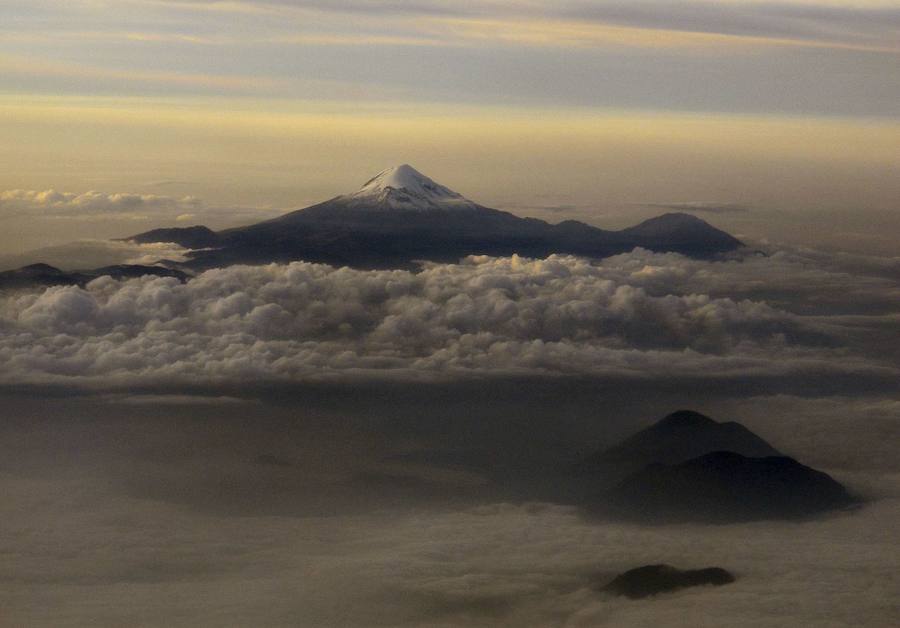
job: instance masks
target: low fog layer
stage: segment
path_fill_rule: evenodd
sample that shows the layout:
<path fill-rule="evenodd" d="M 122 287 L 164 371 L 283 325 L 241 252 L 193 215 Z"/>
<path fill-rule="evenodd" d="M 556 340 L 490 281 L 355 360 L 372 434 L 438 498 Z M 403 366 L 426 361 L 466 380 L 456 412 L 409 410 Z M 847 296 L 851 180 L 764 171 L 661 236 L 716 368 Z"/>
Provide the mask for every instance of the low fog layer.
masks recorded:
<path fill-rule="evenodd" d="M 180 246 L 169 243 L 158 243 L 140 244 L 129 241 L 105 240 L 80 240 L 75 242 L 42 248 L 24 253 L 0 256 L 0 271 L 16 269 L 25 266 L 40 263 L 48 264 L 62 270 L 85 270 L 120 264 L 149 265 L 157 263 L 161 260 L 184 261 L 187 250 Z"/>
<path fill-rule="evenodd" d="M 175 398 L 144 405 L 121 398 L 102 401 L 3 401 L 17 419 L 3 423 L 0 488 L 7 497 L 0 507 L 4 619 L 15 625 L 113 625 L 492 626 L 770 625 L 884 626 L 896 616 L 897 566 L 894 525 L 900 511 L 896 458 L 888 458 L 900 418 L 899 404 L 839 398 L 810 401 L 802 398 L 704 399 L 702 406 L 755 427 L 792 455 L 817 462 L 837 449 L 847 458 L 828 470 L 873 498 L 861 511 L 804 522 L 708 526 L 640 526 L 586 519 L 569 506 L 496 499 L 489 480 L 460 464 L 411 462 L 406 453 L 439 450 L 439 440 L 412 426 L 388 433 L 370 429 L 372 414 L 388 414 L 376 395 L 361 394 L 355 410 L 328 417 L 300 403 L 281 408 L 233 401 L 192 405 Z M 725 587 L 698 588 L 640 601 L 606 597 L 591 588 L 632 567 L 661 561 L 686 568 L 720 565 L 735 573 L 738 581 Z M 612 408 L 582 409 L 598 423 L 631 421 L 630 430 L 654 405 L 671 406 L 672 399 L 618 401 L 636 409 L 632 416 L 612 399 Z M 518 429 L 538 441 L 568 408 L 518 423 Z M 479 436 L 479 445 L 501 450 L 520 446 L 511 430 L 504 435 Z M 389 405 L 394 418 L 422 413 L 410 403 Z M 465 400 L 451 408 L 465 422 Z"/>

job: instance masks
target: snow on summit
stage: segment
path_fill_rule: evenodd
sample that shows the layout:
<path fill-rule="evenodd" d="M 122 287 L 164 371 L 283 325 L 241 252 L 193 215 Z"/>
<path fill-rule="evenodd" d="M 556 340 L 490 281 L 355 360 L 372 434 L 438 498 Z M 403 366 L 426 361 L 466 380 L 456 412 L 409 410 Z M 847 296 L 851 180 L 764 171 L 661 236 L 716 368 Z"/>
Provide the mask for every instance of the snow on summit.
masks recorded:
<path fill-rule="evenodd" d="M 354 206 L 361 205 L 371 206 L 375 208 L 385 208 L 412 210 L 447 209 L 476 209 L 476 204 L 457 193 L 437 183 L 406 163 L 383 171 L 371 179 L 358 191 L 341 199 Z"/>

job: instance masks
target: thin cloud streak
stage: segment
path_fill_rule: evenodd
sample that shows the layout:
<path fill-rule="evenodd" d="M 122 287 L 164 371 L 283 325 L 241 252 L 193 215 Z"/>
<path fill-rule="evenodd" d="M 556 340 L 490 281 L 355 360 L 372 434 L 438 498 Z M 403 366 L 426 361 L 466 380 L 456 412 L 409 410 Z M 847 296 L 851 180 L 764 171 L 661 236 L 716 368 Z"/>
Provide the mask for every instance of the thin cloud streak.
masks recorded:
<path fill-rule="evenodd" d="M 249 12 L 280 13 L 288 17 L 354 14 L 363 16 L 372 23 L 390 25 L 405 32 L 401 39 L 420 29 L 449 28 L 456 41 L 444 37 L 420 40 L 428 45 L 484 42 L 480 32 L 492 29 L 495 40 L 518 45 L 590 46 L 603 45 L 674 48 L 716 45 L 814 47 L 892 53 L 900 52 L 894 37 L 895 29 L 900 22 L 900 7 L 889 3 L 866 3 L 849 8 L 830 3 L 790 2 L 773 3 L 751 2 L 729 3 L 623 2 L 482 2 L 462 4 L 442 1 L 408 3 L 273 1 L 232 3 L 160 0 L 152 3 L 212 12 L 243 10 Z M 358 33 L 362 41 L 369 41 L 369 35 Z"/>
<path fill-rule="evenodd" d="M 742 52 L 741 48 L 766 47 L 784 47 L 815 48 L 900 54 L 900 47 L 895 45 L 859 43 L 829 39 L 808 39 L 795 37 L 752 35 L 629 26 L 592 22 L 552 20 L 449 19 L 429 20 L 434 26 L 446 28 L 455 36 L 466 40 L 492 44 L 499 43 L 541 47 L 584 48 L 612 46 L 658 49 L 678 49 L 700 51 L 714 48 L 716 53 L 729 50 L 736 54 Z"/>
<path fill-rule="evenodd" d="M 215 88 L 230 91 L 242 91 L 257 94 L 261 89 L 270 90 L 285 83 L 274 78 L 251 76 L 243 76 L 209 73 L 205 74 L 113 68 L 85 64 L 0 54 L 0 71 L 13 75 L 19 75 L 27 77 L 41 76 L 65 78 L 109 80 L 116 82 Z"/>
<path fill-rule="evenodd" d="M 322 2 L 159 2 L 135 2 L 101 11 L 94 4 L 24 3 L 0 10 L 0 23 L 6 16 L 6 37 L 0 37 L 0 67 L 7 75 L 0 88 L 21 93 L 221 93 L 223 97 L 343 98 L 349 102 L 383 93 L 404 95 L 415 102 L 466 102 L 485 106 L 506 103 L 533 105 L 552 104 L 680 110 L 813 113 L 867 116 L 896 114 L 896 32 L 900 25 L 900 9 L 873 5 L 854 10 L 805 3 L 745 4 L 648 2 L 557 3 L 537 2 L 416 3 Z M 708 90 L 710 71 L 719 81 L 717 90 Z M 409 48 L 420 48 L 421 58 L 406 54 Z"/>
<path fill-rule="evenodd" d="M 691 201 L 688 202 L 650 203 L 640 204 L 645 207 L 664 209 L 669 209 L 677 211 L 698 212 L 715 214 L 744 213 L 752 211 L 748 206 L 736 203 L 699 201 Z"/>
<path fill-rule="evenodd" d="M 849 9 L 830 5 L 818 6 L 807 3 L 772 3 L 758 4 L 645 2 L 633 3 L 483 3 L 472 5 L 432 3 L 209 2 L 168 2 L 161 0 L 143 5 L 216 12 L 240 12 L 281 17 L 283 21 L 266 21 L 229 36 L 227 25 L 215 32 L 197 27 L 197 32 L 150 30 L 77 30 L 68 25 L 47 32 L 11 30 L 4 35 L 7 42 L 48 42 L 57 38 L 92 41 L 115 40 L 142 42 L 230 46 L 292 43 L 311 45 L 396 45 L 459 46 L 484 44 L 483 29 L 500 25 L 504 28 L 494 31 L 494 44 L 575 47 L 614 45 L 665 48 L 723 46 L 804 46 L 893 53 L 898 52 L 895 34 L 900 25 L 900 8 L 880 5 Z M 365 21 L 354 21 L 352 29 L 334 16 L 348 13 L 364 16 Z M 290 33 L 282 32 L 285 18 L 291 25 Z"/>

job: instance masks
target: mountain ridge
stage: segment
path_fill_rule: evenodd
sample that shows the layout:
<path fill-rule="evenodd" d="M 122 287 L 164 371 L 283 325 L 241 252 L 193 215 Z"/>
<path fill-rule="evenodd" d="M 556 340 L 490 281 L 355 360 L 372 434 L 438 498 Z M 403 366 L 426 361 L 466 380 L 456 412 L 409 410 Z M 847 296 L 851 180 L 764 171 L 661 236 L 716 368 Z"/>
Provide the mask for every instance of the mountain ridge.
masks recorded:
<path fill-rule="evenodd" d="M 714 257 L 744 246 L 739 240 L 696 217 L 685 214 L 670 213 L 620 231 L 609 231 L 571 220 L 554 224 L 479 205 L 404 164 L 384 171 L 367 181 L 359 190 L 255 224 L 208 233 L 199 225 L 181 233 L 177 228 L 148 231 L 128 238 L 141 242 L 200 242 L 210 245 L 191 252 L 186 267 L 197 270 L 239 263 L 257 264 L 300 260 L 361 268 L 414 268 L 419 261 L 454 263 L 466 256 L 476 254 L 503 256 L 517 254 L 529 257 L 544 257 L 556 253 L 600 258 L 642 247 L 654 251 L 675 252 L 696 257 Z"/>
<path fill-rule="evenodd" d="M 625 518 L 658 522 L 697 521 L 721 523 L 770 519 L 800 519 L 857 505 L 858 501 L 846 488 L 827 474 L 802 464 L 788 456 L 749 457 L 730 451 L 716 451 L 676 464 L 652 464 L 629 476 L 607 491 L 595 506 L 597 510 Z"/>
<path fill-rule="evenodd" d="M 784 454 L 740 423 L 730 421 L 720 422 L 697 412 L 686 410 L 679 410 L 668 415 L 649 426 L 633 434 L 617 444 L 591 455 L 579 465 L 579 471 L 592 475 L 617 479 L 650 464 L 677 464 L 713 451 L 732 451 L 750 457 L 783 456 Z"/>
<path fill-rule="evenodd" d="M 188 249 L 185 261 L 160 260 L 148 268 L 173 268 L 186 275 L 235 264 L 253 265 L 302 261 L 364 269 L 419 269 L 422 262 L 455 263 L 469 255 L 510 256 L 514 254 L 532 258 L 544 258 L 554 254 L 568 254 L 597 259 L 634 250 L 637 246 L 657 252 L 674 252 L 697 258 L 715 258 L 744 246 L 738 239 L 689 214 L 668 213 L 619 231 L 604 230 L 573 219 L 554 224 L 542 220 L 482 206 L 425 176 L 407 163 L 384 171 L 366 181 L 359 190 L 258 223 L 216 231 L 202 225 L 157 228 L 120 239 L 141 244 L 173 243 Z M 80 284 L 103 269 L 79 271 L 81 276 L 71 273 L 42 273 L 22 268 L 8 272 L 0 278 L 0 286 Z M 106 273 L 123 278 L 140 269 L 122 269 Z M 151 275 L 168 271 L 150 270 Z"/>
<path fill-rule="evenodd" d="M 95 279 L 108 275 L 114 279 L 130 279 L 149 275 L 156 277 L 173 277 L 183 282 L 187 280 L 189 275 L 177 269 L 160 266 L 153 266 L 133 264 L 121 264 L 101 267 L 97 269 L 65 271 L 44 263 L 35 263 L 16 269 L 0 272 L 0 289 L 24 289 L 38 286 L 42 287 L 59 286 L 83 286 Z"/>

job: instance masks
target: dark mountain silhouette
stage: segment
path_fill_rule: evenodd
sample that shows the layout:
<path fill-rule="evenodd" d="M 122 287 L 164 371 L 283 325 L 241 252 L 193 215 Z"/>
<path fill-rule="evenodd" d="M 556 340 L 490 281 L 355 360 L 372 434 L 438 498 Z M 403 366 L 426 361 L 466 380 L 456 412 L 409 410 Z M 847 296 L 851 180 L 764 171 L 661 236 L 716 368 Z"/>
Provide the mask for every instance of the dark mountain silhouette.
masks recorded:
<path fill-rule="evenodd" d="M 218 246 L 222 242 L 217 234 L 207 227 L 198 225 L 189 227 L 177 228 L 164 228 L 156 229 L 132 236 L 125 239 L 140 243 L 172 242 L 189 249 L 198 249 Z"/>
<path fill-rule="evenodd" d="M 778 456 L 783 454 L 738 422 L 718 422 L 695 411 L 681 410 L 669 415 L 651 426 L 636 433 L 615 446 L 592 455 L 580 465 L 580 471 L 612 482 L 650 464 L 676 464 L 715 451 L 731 451 L 751 457 Z"/>
<path fill-rule="evenodd" d="M 115 279 L 120 279 L 135 278 L 149 275 L 159 277 L 173 277 L 183 281 L 189 278 L 187 274 L 179 270 L 171 268 L 159 266 L 135 265 L 115 265 L 102 267 L 88 271 L 79 271 L 93 276 L 92 278 L 108 275 Z"/>
<path fill-rule="evenodd" d="M 709 585 L 720 586 L 734 582 L 734 576 L 725 569 L 714 567 L 692 570 L 681 570 L 667 564 L 656 564 L 643 566 L 624 572 L 599 589 L 617 595 L 625 596 L 631 599 L 639 599 L 692 586 Z"/>
<path fill-rule="evenodd" d="M 35 286 L 70 285 L 83 283 L 90 280 L 86 275 L 72 272 L 68 273 L 47 264 L 38 263 L 11 270 L 0 272 L 0 289 L 25 288 Z"/>
<path fill-rule="evenodd" d="M 708 223 L 690 214 L 674 212 L 649 219 L 633 227 L 625 229 L 622 233 L 634 238 L 641 246 L 654 250 L 658 243 L 663 242 L 673 250 L 700 257 L 711 255 L 735 248 L 736 239 L 724 232 L 710 229 Z"/>
<path fill-rule="evenodd" d="M 717 451 L 674 465 L 652 464 L 626 478 L 604 494 L 597 502 L 597 510 L 627 518 L 654 522 L 677 521 L 731 522 L 765 519 L 783 519 L 804 518 L 830 510 L 848 507 L 856 501 L 842 485 L 826 474 L 803 465 L 791 458 L 783 456 L 748 457 L 733 452 Z"/>
<path fill-rule="evenodd" d="M 632 250 L 638 245 L 655 251 L 672 251 L 698 257 L 709 257 L 741 247 L 742 242 L 696 217 L 685 214 L 667 214 L 622 231 L 608 231 L 570 220 L 556 225 L 481 206 L 426 177 L 406 164 L 380 173 L 358 191 L 257 224 L 217 232 L 198 226 L 181 229 L 159 229 L 129 237 L 137 242 L 175 242 L 190 248 L 214 248 L 193 252 L 187 266 L 196 270 L 239 263 L 255 264 L 301 260 L 364 268 L 411 268 L 417 260 L 453 263 L 470 254 L 505 256 L 513 254 L 540 258 L 558 252 L 599 258 Z"/>
<path fill-rule="evenodd" d="M 162 277 L 174 277 L 182 281 L 186 280 L 188 275 L 182 271 L 158 266 L 130 265 L 118 265 L 103 267 L 91 270 L 73 271 L 64 271 L 49 265 L 40 263 L 22 267 L 18 269 L 0 272 L 0 289 L 20 289 L 38 287 L 47 287 L 57 285 L 74 285 L 83 286 L 92 280 L 107 275 L 117 279 L 135 278 L 147 275 Z"/>

